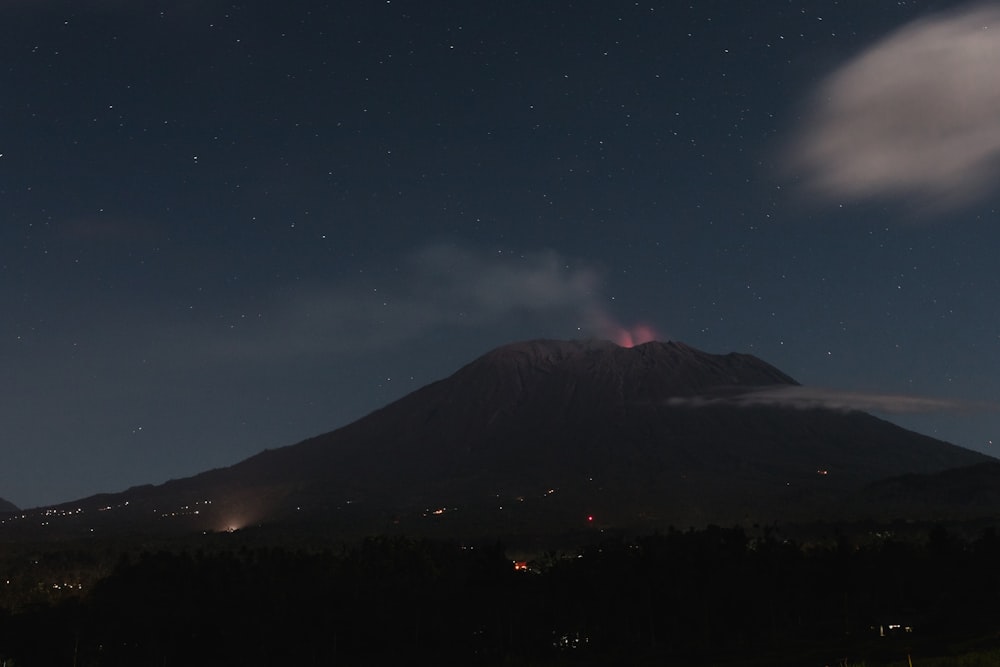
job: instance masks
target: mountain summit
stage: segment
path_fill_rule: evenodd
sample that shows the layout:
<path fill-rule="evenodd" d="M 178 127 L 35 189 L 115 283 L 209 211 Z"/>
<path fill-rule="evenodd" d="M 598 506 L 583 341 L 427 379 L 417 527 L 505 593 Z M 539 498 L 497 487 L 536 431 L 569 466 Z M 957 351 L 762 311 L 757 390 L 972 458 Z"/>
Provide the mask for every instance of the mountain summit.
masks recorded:
<path fill-rule="evenodd" d="M 798 386 L 792 378 L 756 357 L 743 354 L 709 354 L 678 342 L 652 342 L 626 349 L 607 341 L 535 340 L 496 348 L 445 379 L 432 383 L 347 426 L 297 444 L 263 452 L 233 466 L 156 486 L 139 487 L 70 504 L 79 511 L 70 518 L 82 528 L 144 520 L 144 527 L 215 530 L 272 522 L 321 523 L 336 534 L 351 535 L 390 532 L 458 537 L 541 536 L 602 529 L 643 530 L 721 522 L 826 518 L 837 516 L 865 486 L 878 480 L 909 473 L 926 474 L 988 461 L 989 457 L 908 431 L 865 413 L 772 405 L 738 400 L 750 392 Z M 868 510 L 853 506 L 853 517 Z"/>

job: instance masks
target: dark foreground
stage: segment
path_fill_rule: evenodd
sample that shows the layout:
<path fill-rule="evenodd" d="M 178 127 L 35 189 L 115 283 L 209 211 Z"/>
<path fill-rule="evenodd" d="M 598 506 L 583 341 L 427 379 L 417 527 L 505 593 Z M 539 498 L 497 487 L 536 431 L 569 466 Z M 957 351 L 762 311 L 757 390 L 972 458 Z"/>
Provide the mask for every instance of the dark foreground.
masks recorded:
<path fill-rule="evenodd" d="M 7 547 L 0 561 L 0 661 L 7 666 L 320 665 L 442 664 L 447 665 L 908 665 L 907 656 L 918 666 L 1000 664 L 1000 539 L 992 528 L 968 541 L 937 527 L 915 542 L 884 534 L 869 535 L 862 544 L 842 539 L 806 547 L 764 533 L 751 539 L 740 529 L 711 528 L 601 543 L 569 555 L 550 553 L 528 563 L 513 563 L 500 545 L 472 546 L 397 538 L 371 539 L 348 547 L 276 546 L 240 535 L 211 537 L 193 545 L 118 545 L 78 544 L 72 547 Z"/>

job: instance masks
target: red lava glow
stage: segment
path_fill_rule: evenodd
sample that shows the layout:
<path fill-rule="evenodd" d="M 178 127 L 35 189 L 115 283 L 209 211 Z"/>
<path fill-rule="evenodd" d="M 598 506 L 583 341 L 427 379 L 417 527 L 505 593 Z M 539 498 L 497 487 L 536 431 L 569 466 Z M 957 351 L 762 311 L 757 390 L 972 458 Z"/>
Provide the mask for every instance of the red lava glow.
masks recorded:
<path fill-rule="evenodd" d="M 648 325 L 639 324 L 634 326 L 630 329 L 618 326 L 614 330 L 613 341 L 621 347 L 629 348 L 656 340 L 657 336 L 654 330 Z"/>

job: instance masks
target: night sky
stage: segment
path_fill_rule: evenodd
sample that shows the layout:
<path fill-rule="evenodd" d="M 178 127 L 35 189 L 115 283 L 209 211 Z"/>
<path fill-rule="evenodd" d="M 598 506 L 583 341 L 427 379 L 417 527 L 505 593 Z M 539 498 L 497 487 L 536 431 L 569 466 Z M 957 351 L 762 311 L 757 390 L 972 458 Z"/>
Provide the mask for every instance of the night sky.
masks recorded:
<path fill-rule="evenodd" d="M 0 0 L 0 496 L 26 508 L 186 476 L 342 426 L 508 342 L 539 337 L 679 340 L 712 353 L 754 353 L 810 387 L 811 400 L 867 409 L 921 432 L 988 453 L 999 434 L 1000 294 L 1000 5 L 888 0 L 695 0 L 691 2 L 531 1 L 215 2 Z"/>

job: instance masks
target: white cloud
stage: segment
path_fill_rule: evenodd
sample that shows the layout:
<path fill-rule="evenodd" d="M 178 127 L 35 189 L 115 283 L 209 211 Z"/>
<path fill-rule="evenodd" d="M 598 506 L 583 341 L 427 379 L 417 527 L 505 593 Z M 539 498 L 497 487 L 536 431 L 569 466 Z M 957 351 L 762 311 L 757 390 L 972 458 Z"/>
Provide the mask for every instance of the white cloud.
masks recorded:
<path fill-rule="evenodd" d="M 500 325 L 518 317 L 537 324 L 536 335 L 541 335 L 546 326 L 558 326 L 565 331 L 579 325 L 584 336 L 601 334 L 604 320 L 600 306 L 601 282 L 597 270 L 572 264 L 555 252 L 542 252 L 517 255 L 480 253 L 459 246 L 439 244 L 422 247 L 402 258 L 394 270 L 369 274 L 347 281 L 295 290 L 283 303 L 274 302 L 262 308 L 261 318 L 238 319 L 236 329 L 230 330 L 223 321 L 220 334 L 211 337 L 213 347 L 223 356 L 264 360 L 347 353 L 352 354 L 393 346 L 443 327 L 472 329 Z"/>
<path fill-rule="evenodd" d="M 1000 6 L 991 3 L 915 21 L 894 32 L 838 69 L 819 86 L 788 156 L 789 171 L 799 177 L 810 192 L 830 198 L 905 198 L 936 213 L 971 201 L 1000 185 Z"/>
<path fill-rule="evenodd" d="M 670 398 L 667 405 L 682 407 L 703 407 L 717 405 L 733 405 L 746 407 L 763 406 L 786 407 L 805 410 L 819 408 L 842 411 L 866 411 L 890 414 L 915 414 L 937 412 L 1000 411 L 1000 404 L 899 394 L 882 394 L 798 386 L 763 387 L 743 394 L 721 397 L 703 396 Z"/>
<path fill-rule="evenodd" d="M 416 281 L 413 290 L 420 299 L 441 303 L 453 311 L 457 307 L 474 320 L 491 319 L 517 309 L 539 311 L 555 308 L 583 309 L 596 299 L 599 285 L 598 275 L 590 268 L 570 268 L 566 259 L 553 252 L 543 252 L 511 257 L 481 255 L 456 246 L 434 245 L 420 249 L 409 260 L 412 276 Z"/>

